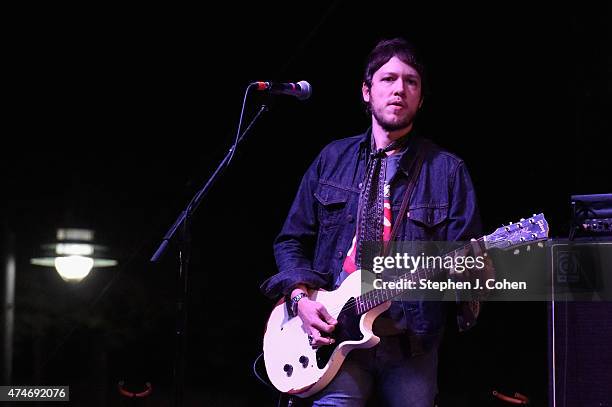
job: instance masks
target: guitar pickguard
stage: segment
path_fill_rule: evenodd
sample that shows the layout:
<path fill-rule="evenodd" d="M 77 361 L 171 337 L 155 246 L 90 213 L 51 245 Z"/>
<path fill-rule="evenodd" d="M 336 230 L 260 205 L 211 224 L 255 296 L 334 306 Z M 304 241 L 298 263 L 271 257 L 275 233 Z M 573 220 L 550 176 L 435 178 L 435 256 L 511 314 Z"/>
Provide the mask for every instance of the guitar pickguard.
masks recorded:
<path fill-rule="evenodd" d="M 333 344 L 320 347 L 316 352 L 317 366 L 321 369 L 327 364 L 334 351 L 342 342 L 349 341 L 358 341 L 364 338 L 359 326 L 360 316 L 356 313 L 355 302 L 355 298 L 350 298 L 344 306 L 337 318 L 338 323 L 330 336 L 336 340 Z"/>

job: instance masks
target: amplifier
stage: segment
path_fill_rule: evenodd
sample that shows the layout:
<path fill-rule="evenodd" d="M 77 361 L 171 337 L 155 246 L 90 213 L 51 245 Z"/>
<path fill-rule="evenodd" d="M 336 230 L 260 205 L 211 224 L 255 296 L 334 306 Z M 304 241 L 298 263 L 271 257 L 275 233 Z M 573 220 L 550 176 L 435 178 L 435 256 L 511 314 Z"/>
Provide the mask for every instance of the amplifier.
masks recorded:
<path fill-rule="evenodd" d="M 583 220 L 580 226 L 582 231 L 591 233 L 596 234 L 612 234 L 612 218 L 604 218 L 602 219 L 587 219 Z"/>
<path fill-rule="evenodd" d="M 604 295 L 589 301 L 561 301 L 559 296 L 549 303 L 549 354 L 549 407 L 589 406 L 612 406 L 612 353 L 610 349 L 612 342 L 612 301 Z M 564 288 L 571 287 L 576 291 L 582 291 L 586 288 L 609 292 L 612 276 L 612 239 L 602 238 L 597 240 L 555 241 L 550 254 L 553 288 L 560 291 Z"/>

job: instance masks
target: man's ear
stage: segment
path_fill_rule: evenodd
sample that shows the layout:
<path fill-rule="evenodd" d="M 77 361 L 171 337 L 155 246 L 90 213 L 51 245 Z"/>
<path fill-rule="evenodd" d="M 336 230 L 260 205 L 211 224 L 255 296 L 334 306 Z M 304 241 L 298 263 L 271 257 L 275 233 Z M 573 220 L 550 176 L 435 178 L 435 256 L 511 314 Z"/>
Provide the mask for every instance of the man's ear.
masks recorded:
<path fill-rule="evenodd" d="M 363 82 L 362 85 L 362 94 L 363 100 L 365 103 L 369 103 L 370 101 L 370 90 L 369 88 L 365 82 Z"/>

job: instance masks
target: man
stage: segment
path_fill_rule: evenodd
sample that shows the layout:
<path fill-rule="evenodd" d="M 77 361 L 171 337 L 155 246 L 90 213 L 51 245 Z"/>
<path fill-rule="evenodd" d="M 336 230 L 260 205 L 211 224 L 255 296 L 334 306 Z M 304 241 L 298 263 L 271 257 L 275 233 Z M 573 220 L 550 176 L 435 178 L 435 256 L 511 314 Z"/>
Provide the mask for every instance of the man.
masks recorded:
<path fill-rule="evenodd" d="M 386 242 L 391 239 L 410 241 L 426 240 L 445 241 L 467 240 L 480 235 L 480 223 L 473 186 L 462 160 L 416 135 L 414 120 L 424 101 L 425 72 L 412 46 L 402 39 L 380 41 L 370 54 L 362 83 L 362 96 L 371 117 L 371 128 L 361 135 L 335 141 L 324 148 L 304 176 L 283 228 L 275 243 L 275 254 L 279 272 L 263 283 L 262 292 L 273 299 L 284 295 L 293 304 L 314 347 L 333 344 L 333 331 L 337 322 L 321 304 L 309 299 L 308 292 L 313 289 L 336 289 L 348 274 L 360 267 L 366 268 L 365 244 L 373 241 Z M 385 406 L 432 406 L 437 390 L 437 351 L 444 324 L 444 304 L 436 301 L 394 301 L 390 309 L 375 320 L 374 333 L 381 337 L 381 342 L 373 348 L 352 351 L 331 383 L 309 400 L 316 406 L 363 406 L 375 392 Z M 468 313 L 461 314 L 462 329 L 472 324 L 476 316 Z M 412 185 L 410 177 L 415 170 L 417 175 Z M 405 213 L 401 213 L 402 204 L 406 198 Z"/>

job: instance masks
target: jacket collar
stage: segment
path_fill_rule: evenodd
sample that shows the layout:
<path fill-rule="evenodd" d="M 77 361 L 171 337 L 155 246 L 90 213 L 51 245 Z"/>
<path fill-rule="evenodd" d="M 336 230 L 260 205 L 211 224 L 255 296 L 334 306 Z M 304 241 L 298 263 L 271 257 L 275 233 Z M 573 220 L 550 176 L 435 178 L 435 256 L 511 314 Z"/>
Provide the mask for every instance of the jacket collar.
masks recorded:
<path fill-rule="evenodd" d="M 401 155 L 399 167 L 407 176 L 409 173 L 411 162 L 422 141 L 422 138 L 414 125 L 413 128 L 410 132 L 408 141 L 403 151 L 399 153 Z M 370 126 L 361 136 L 361 139 L 359 144 L 360 152 L 366 152 L 365 157 L 368 157 L 373 145 L 372 134 L 372 130 Z"/>

